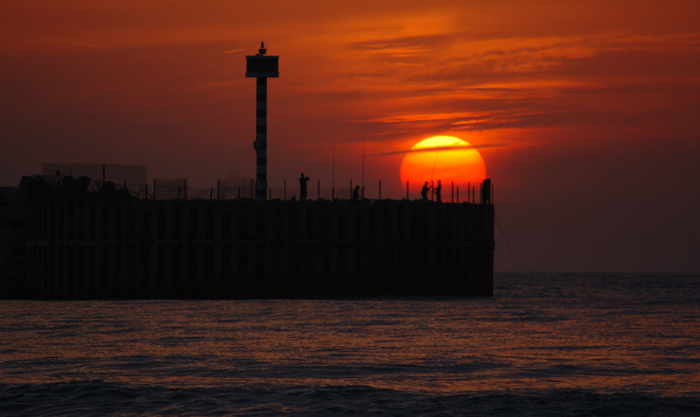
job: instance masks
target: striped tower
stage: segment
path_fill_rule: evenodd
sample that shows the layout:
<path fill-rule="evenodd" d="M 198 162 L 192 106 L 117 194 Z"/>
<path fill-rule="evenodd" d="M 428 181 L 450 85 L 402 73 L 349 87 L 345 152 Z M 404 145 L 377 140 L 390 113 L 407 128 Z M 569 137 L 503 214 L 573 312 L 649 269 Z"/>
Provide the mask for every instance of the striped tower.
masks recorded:
<path fill-rule="evenodd" d="M 256 97 L 256 139 L 254 142 L 254 148 L 256 151 L 256 200 L 261 201 L 266 200 L 267 184 L 267 77 L 279 78 L 278 65 L 279 56 L 265 56 L 266 50 L 262 42 L 258 54 L 254 56 L 246 56 L 247 66 L 246 73 L 246 77 L 257 79 Z"/>
<path fill-rule="evenodd" d="M 257 200 L 265 200 L 267 187 L 267 77 L 257 77 L 256 98 L 257 104 L 256 139 L 254 142 L 254 148 L 256 151 L 256 190 L 255 194 Z"/>

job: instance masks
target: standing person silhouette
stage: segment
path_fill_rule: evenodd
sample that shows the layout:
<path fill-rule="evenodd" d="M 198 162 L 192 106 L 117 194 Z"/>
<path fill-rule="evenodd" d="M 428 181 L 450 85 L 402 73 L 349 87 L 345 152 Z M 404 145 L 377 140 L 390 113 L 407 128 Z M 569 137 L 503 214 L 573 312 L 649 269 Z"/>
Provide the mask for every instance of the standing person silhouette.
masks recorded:
<path fill-rule="evenodd" d="M 310 179 L 309 177 L 305 177 L 303 171 L 299 179 L 300 187 L 300 201 L 302 201 L 306 200 L 307 196 L 307 183 Z"/>
<path fill-rule="evenodd" d="M 355 201 L 359 200 L 359 195 L 360 187 L 358 184 L 353 191 L 353 195 L 352 197 L 353 201 Z"/>
<path fill-rule="evenodd" d="M 435 186 L 434 192 L 436 197 L 436 201 L 439 203 L 443 202 L 442 201 L 441 198 L 441 191 L 442 187 L 441 182 L 442 181 L 438 180 L 438 184 L 436 188 Z"/>
<path fill-rule="evenodd" d="M 427 200 L 428 198 L 428 191 L 429 191 L 431 187 L 429 186 L 427 181 L 426 181 L 421 191 L 421 196 L 423 200 Z"/>
<path fill-rule="evenodd" d="M 491 204 L 491 180 L 486 178 L 483 182 L 482 187 L 482 196 L 483 204 Z"/>

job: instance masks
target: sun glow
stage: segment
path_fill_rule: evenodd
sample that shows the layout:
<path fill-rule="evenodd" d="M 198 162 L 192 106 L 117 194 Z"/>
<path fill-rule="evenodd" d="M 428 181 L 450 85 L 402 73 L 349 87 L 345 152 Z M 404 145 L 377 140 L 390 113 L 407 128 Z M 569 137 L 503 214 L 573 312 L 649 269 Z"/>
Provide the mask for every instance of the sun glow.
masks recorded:
<path fill-rule="evenodd" d="M 468 183 L 473 187 L 482 182 L 486 177 L 486 170 L 483 158 L 479 152 L 467 142 L 458 138 L 449 136 L 436 136 L 424 140 L 414 145 L 404 158 L 401 166 L 400 175 L 403 185 L 408 181 L 411 189 L 420 188 L 426 181 L 430 184 L 440 180 L 444 188 L 452 185 L 466 191 Z"/>

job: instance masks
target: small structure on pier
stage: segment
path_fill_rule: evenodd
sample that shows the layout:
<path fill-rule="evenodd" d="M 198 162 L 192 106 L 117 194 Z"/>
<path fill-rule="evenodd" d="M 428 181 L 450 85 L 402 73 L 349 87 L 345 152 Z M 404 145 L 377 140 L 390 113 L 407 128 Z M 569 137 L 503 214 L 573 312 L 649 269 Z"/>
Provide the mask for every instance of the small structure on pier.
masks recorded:
<path fill-rule="evenodd" d="M 246 56 L 246 77 L 251 78 L 257 78 L 256 121 L 256 139 L 254 142 L 254 148 L 256 151 L 256 200 L 261 201 L 266 200 L 267 180 L 267 78 L 279 78 L 278 64 L 279 56 L 266 56 L 266 49 L 262 41 L 261 46 L 257 55 L 253 56 Z"/>

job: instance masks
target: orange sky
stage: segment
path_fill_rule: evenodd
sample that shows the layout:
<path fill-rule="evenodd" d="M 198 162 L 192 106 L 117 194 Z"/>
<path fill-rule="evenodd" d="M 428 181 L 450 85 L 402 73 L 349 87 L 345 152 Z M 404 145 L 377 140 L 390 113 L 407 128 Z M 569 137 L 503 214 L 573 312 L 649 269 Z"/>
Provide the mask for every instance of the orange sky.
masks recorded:
<path fill-rule="evenodd" d="M 362 179 L 362 144 L 367 148 L 364 173 L 368 196 L 374 194 L 381 179 L 383 197 L 403 197 L 399 175 L 402 153 L 418 141 L 436 135 L 457 136 L 479 147 L 496 190 L 497 213 L 520 271 L 661 271 L 700 272 L 700 170 L 696 161 L 700 155 L 700 31 L 697 24 L 700 6 L 697 1 L 394 1 L 277 1 L 273 2 L 150 0 L 128 1 L 0 1 L 0 137 L 2 153 L 1 185 L 17 185 L 22 175 L 39 173 L 43 162 L 72 162 L 146 164 L 150 178 L 184 178 L 205 186 L 232 175 L 254 176 L 255 81 L 245 78 L 245 55 L 254 54 L 263 39 L 270 55 L 280 55 L 280 78 L 269 80 L 269 175 L 272 187 L 297 178 L 300 171 L 330 186 L 334 165 L 337 185 Z M 516 269 L 497 228 L 496 270 Z"/>

